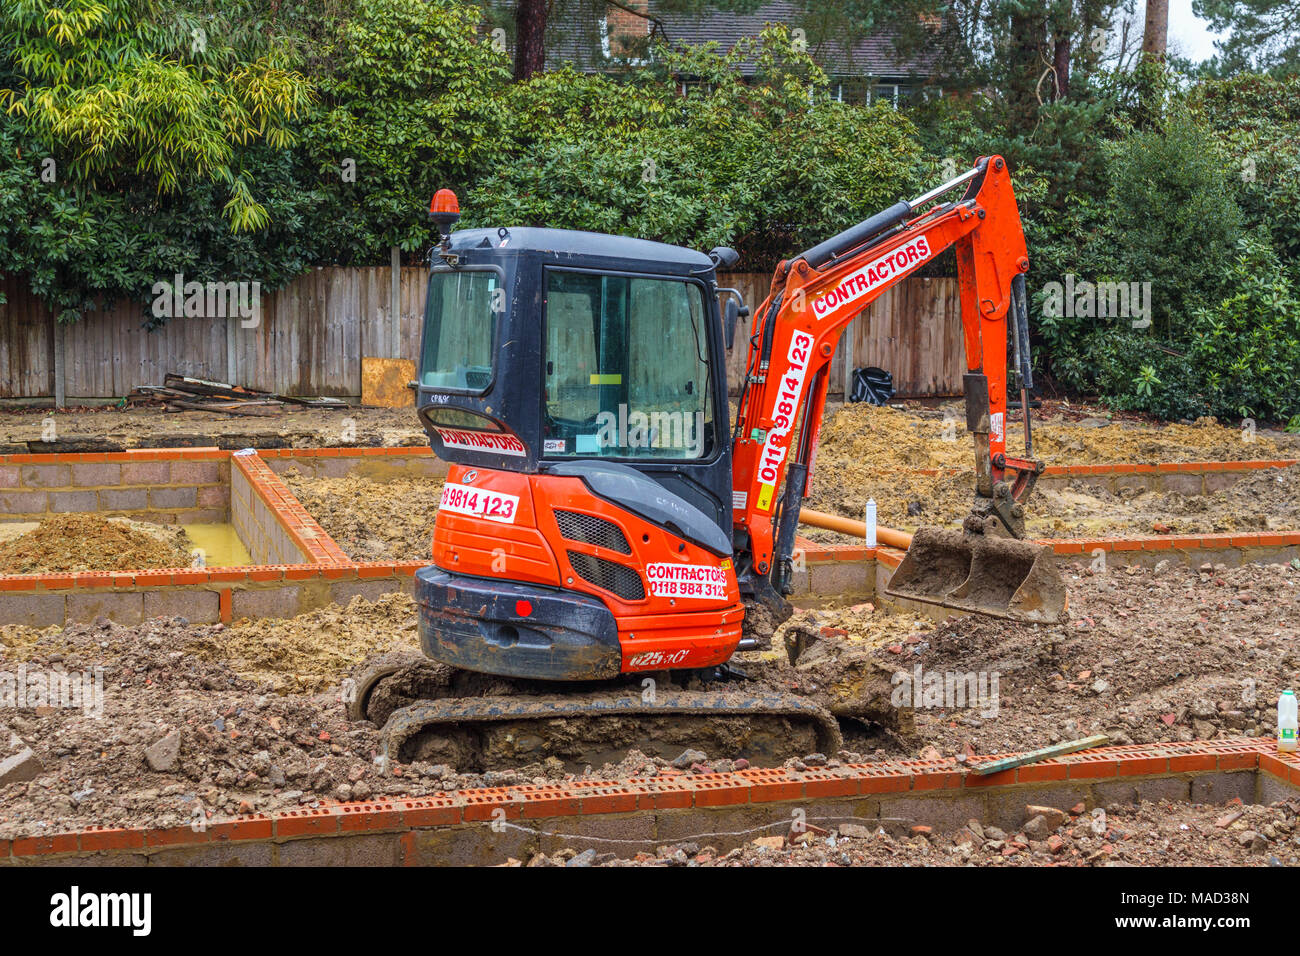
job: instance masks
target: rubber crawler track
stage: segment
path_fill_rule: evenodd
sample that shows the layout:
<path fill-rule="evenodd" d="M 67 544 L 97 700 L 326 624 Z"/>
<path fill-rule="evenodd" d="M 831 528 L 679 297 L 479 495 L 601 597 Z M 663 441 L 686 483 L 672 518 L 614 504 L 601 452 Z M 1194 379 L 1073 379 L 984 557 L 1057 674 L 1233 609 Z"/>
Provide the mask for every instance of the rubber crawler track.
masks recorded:
<path fill-rule="evenodd" d="M 384 728 L 388 754 L 399 755 L 405 743 L 418 734 L 445 725 L 460 731 L 477 724 L 529 720 L 541 720 L 571 718 L 693 716 L 701 717 L 785 717 L 808 724 L 815 730 L 819 752 L 833 755 L 843 747 L 839 726 L 829 711 L 806 698 L 774 692 L 722 694 L 704 691 L 659 691 L 651 704 L 635 694 L 604 693 L 558 696 L 452 698 L 420 701 L 394 711 Z"/>

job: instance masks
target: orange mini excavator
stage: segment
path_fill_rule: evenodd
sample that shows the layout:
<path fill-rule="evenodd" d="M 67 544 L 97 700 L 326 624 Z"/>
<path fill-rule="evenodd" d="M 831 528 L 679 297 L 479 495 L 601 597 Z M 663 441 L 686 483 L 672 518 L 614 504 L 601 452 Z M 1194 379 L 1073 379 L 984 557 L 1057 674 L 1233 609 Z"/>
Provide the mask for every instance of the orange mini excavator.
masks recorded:
<path fill-rule="evenodd" d="M 1064 591 L 1043 547 L 1024 542 L 1024 502 L 1043 466 L 1005 453 L 1009 340 L 1023 397 L 1031 381 L 1024 275 L 1030 265 L 1008 170 L 1002 157 L 988 157 L 951 182 L 888 209 L 779 265 L 768 296 L 753 314 L 736 420 L 730 423 L 725 358 L 744 308 L 737 291 L 717 287 L 717 273 L 739 259 L 730 248 L 701 252 L 632 238 L 544 228 L 450 229 L 460 214 L 454 194 L 441 189 L 430 208 L 443 236 L 433 255 L 418 373 L 418 412 L 438 456 L 451 463 L 435 522 L 431 565 L 418 572 L 416 586 L 423 665 L 400 656 L 378 660 L 357 679 L 349 698 L 352 715 L 385 724 L 390 748 L 467 768 L 555 756 L 572 761 L 623 748 L 716 742 L 758 760 L 837 746 L 836 722 L 823 704 L 796 694 L 746 689 L 728 664 L 737 650 L 764 649 L 791 611 L 792 558 L 801 502 L 809 490 L 834 348 L 846 325 L 880 294 L 951 247 L 956 252 L 966 359 L 966 416 L 977 454 L 974 508 L 960 529 L 919 531 L 889 590 L 900 597 L 1032 621 L 1055 621 L 1065 606 Z M 642 685 L 648 672 L 657 675 L 649 700 Z M 1033 454 L 1025 401 L 1026 454 Z"/>

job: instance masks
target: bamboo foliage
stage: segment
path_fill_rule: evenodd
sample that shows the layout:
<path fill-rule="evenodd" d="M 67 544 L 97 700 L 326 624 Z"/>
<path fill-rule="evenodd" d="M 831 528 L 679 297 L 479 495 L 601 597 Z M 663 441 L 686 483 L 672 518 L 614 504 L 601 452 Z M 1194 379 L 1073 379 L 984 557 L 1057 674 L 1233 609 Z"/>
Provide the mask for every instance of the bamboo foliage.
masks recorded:
<path fill-rule="evenodd" d="M 291 67 L 283 50 L 253 31 L 226 30 L 227 22 L 211 14 L 199 19 L 168 15 L 157 0 L 8 0 L 0 21 L 5 46 L 11 49 L 18 79 L 10 88 L 0 90 L 0 105 L 24 120 L 29 133 L 63 158 L 74 177 L 95 188 L 106 186 L 124 169 L 155 183 L 159 193 L 176 193 L 192 178 L 224 183 L 230 190 L 224 213 L 232 231 L 257 230 L 267 225 L 268 212 L 256 199 L 247 175 L 240 169 L 236 149 L 261 141 L 278 150 L 293 144 L 292 124 L 310 105 L 311 93 L 307 79 Z M 234 48 L 250 43 L 266 46 L 236 57 Z"/>

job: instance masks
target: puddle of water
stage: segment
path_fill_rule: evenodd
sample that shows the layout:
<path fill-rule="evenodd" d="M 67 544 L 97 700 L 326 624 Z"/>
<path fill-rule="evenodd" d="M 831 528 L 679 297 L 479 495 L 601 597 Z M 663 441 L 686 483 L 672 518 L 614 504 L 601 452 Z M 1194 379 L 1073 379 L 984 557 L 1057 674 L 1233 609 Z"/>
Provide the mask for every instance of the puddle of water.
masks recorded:
<path fill-rule="evenodd" d="M 181 525 L 195 548 L 203 549 L 206 567 L 216 567 L 250 565 L 254 563 L 249 553 L 232 524 L 226 523 L 201 523 Z"/>

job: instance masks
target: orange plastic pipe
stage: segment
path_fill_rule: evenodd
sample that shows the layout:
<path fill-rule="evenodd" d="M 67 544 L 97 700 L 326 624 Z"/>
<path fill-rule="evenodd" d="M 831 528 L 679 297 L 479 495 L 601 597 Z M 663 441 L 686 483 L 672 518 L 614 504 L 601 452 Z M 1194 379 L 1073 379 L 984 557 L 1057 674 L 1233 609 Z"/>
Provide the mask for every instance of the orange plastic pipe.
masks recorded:
<path fill-rule="evenodd" d="M 829 514 L 805 508 L 800 510 L 800 523 L 849 535 L 866 538 L 866 522 Z M 907 551 L 912 541 L 912 535 L 898 530 L 877 526 L 876 535 L 878 543 Z"/>

